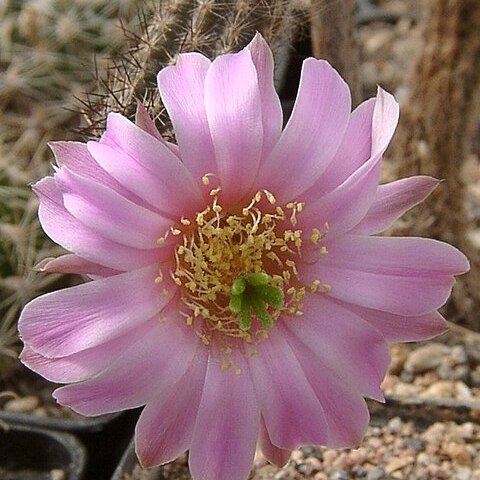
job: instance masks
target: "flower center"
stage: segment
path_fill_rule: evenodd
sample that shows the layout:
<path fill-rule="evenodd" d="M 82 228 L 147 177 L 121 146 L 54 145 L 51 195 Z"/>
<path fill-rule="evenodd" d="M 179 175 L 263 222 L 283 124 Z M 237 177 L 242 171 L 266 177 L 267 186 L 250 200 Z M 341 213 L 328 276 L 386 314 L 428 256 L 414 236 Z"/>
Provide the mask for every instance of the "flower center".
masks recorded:
<path fill-rule="evenodd" d="M 213 337 L 219 334 L 243 339 L 249 343 L 253 341 L 252 337 L 265 338 L 269 330 L 281 314 L 302 316 L 302 300 L 308 290 L 318 289 L 318 285 L 305 286 L 300 281 L 297 263 L 301 256 L 304 243 L 303 232 L 296 228 L 298 215 L 303 210 L 304 204 L 300 202 L 292 202 L 283 207 L 277 206 L 274 195 L 267 191 L 258 191 L 246 207 L 226 210 L 219 203 L 219 189 L 213 189 L 210 193 L 213 199 L 212 204 L 192 219 L 183 218 L 178 226 L 171 229 L 171 234 L 180 238 L 175 250 L 176 268 L 171 274 L 175 283 L 181 287 L 181 298 L 185 308 L 182 312 L 188 325 L 193 326 L 207 346 Z M 316 243 L 323 237 L 319 230 L 314 229 L 309 241 Z"/>

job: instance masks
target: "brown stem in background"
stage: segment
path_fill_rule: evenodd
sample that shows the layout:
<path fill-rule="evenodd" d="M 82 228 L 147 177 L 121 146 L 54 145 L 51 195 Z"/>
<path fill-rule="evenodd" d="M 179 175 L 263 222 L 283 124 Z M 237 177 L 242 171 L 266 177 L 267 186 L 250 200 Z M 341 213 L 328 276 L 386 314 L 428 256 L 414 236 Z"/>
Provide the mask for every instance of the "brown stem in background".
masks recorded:
<path fill-rule="evenodd" d="M 393 157 L 396 162 L 398 176 L 407 176 L 421 173 L 445 180 L 427 202 L 407 216 L 403 225 L 396 229 L 395 233 L 434 237 L 449 242 L 461 249 L 470 259 L 473 268 L 470 273 L 460 278 L 452 299 L 447 308 L 449 317 L 468 324 L 475 329 L 480 329 L 480 277 L 478 252 L 471 246 L 467 238 L 468 228 L 468 218 L 465 208 L 465 187 L 461 177 L 462 167 L 469 153 L 475 128 L 478 124 L 478 117 L 480 102 L 480 2 L 476 0 L 431 0 L 431 13 L 424 36 L 424 48 L 419 58 L 409 84 L 409 97 L 402 109 L 400 127 L 393 144 Z"/>
<path fill-rule="evenodd" d="M 359 72 L 359 51 L 356 36 L 355 11 L 355 0 L 311 0 L 310 12 L 311 28 L 311 39 L 313 55 L 317 58 L 323 58 L 329 61 L 339 72 L 351 87 L 353 104 L 356 105 L 362 101 L 362 87 Z"/>

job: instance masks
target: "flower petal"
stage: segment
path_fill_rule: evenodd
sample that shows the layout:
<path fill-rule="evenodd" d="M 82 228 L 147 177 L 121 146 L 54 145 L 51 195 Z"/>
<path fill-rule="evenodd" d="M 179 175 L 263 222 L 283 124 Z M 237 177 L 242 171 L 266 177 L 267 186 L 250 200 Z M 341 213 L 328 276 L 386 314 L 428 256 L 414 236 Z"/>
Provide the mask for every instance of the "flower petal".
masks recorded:
<path fill-rule="evenodd" d="M 52 240 L 68 250 L 87 260 L 106 267 L 121 271 L 137 269 L 162 260 L 165 256 L 167 249 L 158 249 L 142 250 L 129 247 L 110 240 L 101 236 L 75 218 L 64 207 L 62 194 L 57 186 L 53 177 L 45 177 L 32 187 L 39 198 L 40 202 L 38 215 L 43 229 Z"/>
<path fill-rule="evenodd" d="M 190 450 L 189 462 L 192 478 L 207 480 L 217 480 L 221 479 L 236 480 L 244 480 L 248 477 L 253 461 L 258 433 L 260 417 L 254 391 L 247 364 L 241 355 L 235 355 L 235 369 L 239 368 L 240 374 L 236 374 L 233 368 L 222 370 L 221 361 L 217 361 L 218 357 L 211 354 L 209 358 L 205 382 Z"/>
<path fill-rule="evenodd" d="M 100 344 L 115 337 L 144 322 L 159 312 L 168 302 L 176 289 L 166 275 L 160 286 L 155 281 L 158 273 L 158 266 L 154 265 L 138 270 L 90 282 L 43 295 L 29 302 L 24 308 L 19 321 L 19 331 L 23 341 L 43 356 L 52 357 L 66 356 Z"/>
<path fill-rule="evenodd" d="M 370 235 L 378 233 L 388 228 L 402 215 L 408 210 L 426 199 L 438 185 L 441 182 L 429 176 L 414 176 L 396 181 L 383 185 L 379 185 L 373 202 L 364 218 L 350 233 Z"/>
<path fill-rule="evenodd" d="M 182 160 L 191 173 L 194 179 L 199 180 L 207 173 L 216 173 L 215 155 L 212 140 L 205 110 L 204 95 L 206 74 L 211 64 L 209 59 L 198 53 L 185 53 L 179 55 L 176 65 L 163 68 L 159 73 L 157 78 L 162 99 L 173 125 Z"/>
<path fill-rule="evenodd" d="M 279 467 L 283 467 L 288 461 L 291 455 L 291 451 L 278 448 L 272 443 L 268 434 L 268 431 L 265 425 L 265 420 L 264 422 L 263 417 L 260 424 L 259 446 L 265 458 L 271 463 Z"/>
<path fill-rule="evenodd" d="M 142 130 L 120 114 L 110 113 L 107 119 L 107 128 L 100 142 L 87 142 L 88 149 L 100 165 L 122 184 L 161 211 L 169 215 L 180 216 L 192 209 L 197 209 L 203 205 L 201 193 L 198 187 L 199 181 L 195 182 L 185 166 L 164 144 Z"/>
<path fill-rule="evenodd" d="M 453 247 L 445 243 L 430 239 L 409 237 L 371 237 L 351 235 L 346 235 L 327 244 L 328 254 L 323 256 L 320 261 L 312 265 L 302 265 L 302 280 L 308 282 L 318 279 L 331 286 L 330 296 L 343 301 L 400 315 L 413 316 L 423 315 L 437 309 L 446 302 L 454 282 L 453 275 L 464 273 L 469 269 L 468 261 L 464 255 Z"/>
<path fill-rule="evenodd" d="M 101 277 L 111 276 L 120 273 L 118 270 L 111 269 L 83 259 L 77 255 L 71 254 L 67 254 L 55 258 L 51 257 L 44 259 L 35 266 L 36 271 L 48 273 L 61 273 L 76 274 L 93 275 Z"/>
<path fill-rule="evenodd" d="M 291 201 L 314 184 L 332 160 L 339 146 L 347 127 L 351 106 L 351 101 L 349 88 L 336 71 L 325 61 L 308 58 L 303 64 L 298 94 L 292 114 L 280 138 L 272 152 L 261 168 L 260 181 L 263 187 L 273 192 L 280 202 Z"/>
<path fill-rule="evenodd" d="M 162 323 L 152 318 L 150 330 L 138 340 L 131 343 L 117 360 L 95 377 L 80 383 L 64 386 L 54 391 L 53 395 L 61 405 L 68 406 L 82 415 L 94 416 L 142 406 L 152 398 L 152 394 L 163 395 L 170 391 L 187 370 L 193 359 L 199 340 L 192 330 L 184 325 L 179 315 L 169 311 L 166 323 Z"/>
<path fill-rule="evenodd" d="M 380 332 L 388 342 L 410 342 L 425 341 L 444 333 L 448 330 L 448 326 L 444 318 L 437 311 L 418 316 L 401 316 L 381 311 L 344 303 L 342 301 L 342 306 L 354 312 Z"/>
<path fill-rule="evenodd" d="M 269 330 L 269 338 L 257 346 L 258 353 L 249 359 L 250 369 L 262 415 L 266 425 L 271 442 L 279 448 L 287 450 L 292 450 L 303 445 L 316 444 L 325 444 L 327 440 L 327 431 L 326 420 L 321 406 L 305 375 L 301 366 L 277 327 Z"/>
<path fill-rule="evenodd" d="M 396 127 L 398 120 L 398 104 L 391 95 L 379 88 L 373 116 L 372 137 L 372 153 L 370 158 L 339 186 L 315 202 L 307 204 L 299 219 L 299 228 L 312 227 L 320 228 L 326 221 L 329 225 L 330 236 L 343 233 L 351 229 L 360 222 L 367 212 L 373 202 L 378 184 L 382 156 L 387 147 Z"/>
<path fill-rule="evenodd" d="M 195 353 L 195 357 L 184 374 L 169 392 L 164 392 L 148 401 L 137 423 L 135 431 L 136 452 L 143 467 L 149 467 L 166 463 L 174 460 L 189 448 L 192 440 L 193 432 L 205 379 L 207 360 L 207 351 L 204 345 L 200 343 Z"/>
<path fill-rule="evenodd" d="M 223 55 L 215 59 L 208 71 L 205 80 L 205 107 L 215 152 L 217 166 L 223 197 L 227 202 L 239 201 L 244 196 L 249 193 L 257 174 L 262 149 L 263 135 L 261 101 L 256 69 L 249 50 L 245 49 L 238 53 Z"/>
<path fill-rule="evenodd" d="M 137 99 L 137 107 L 135 117 L 135 125 L 151 135 L 159 141 L 163 141 L 163 139 L 155 124 L 144 105 Z"/>
<path fill-rule="evenodd" d="M 383 395 L 380 386 L 390 363 L 390 357 L 386 342 L 380 333 L 370 325 L 352 312 L 336 304 L 324 296 L 311 294 L 305 297 L 302 317 L 298 321 L 285 319 L 284 325 L 309 348 L 310 348 L 325 366 L 340 377 L 344 379 L 345 385 L 365 396 L 383 401 Z"/>
<path fill-rule="evenodd" d="M 85 143 L 75 142 L 71 141 L 65 142 L 60 141 L 56 142 L 50 142 L 49 146 L 53 152 L 58 166 L 65 166 L 71 171 L 77 174 L 94 181 L 97 183 L 110 188 L 126 198 L 141 206 L 147 205 L 142 199 L 123 186 L 97 163 L 90 153 Z"/>
<path fill-rule="evenodd" d="M 258 86 L 260 91 L 263 131 L 263 139 L 262 158 L 266 158 L 280 137 L 283 120 L 283 114 L 279 97 L 275 90 L 274 81 L 274 64 L 272 52 L 261 34 L 257 32 L 253 39 L 247 47 L 251 54 L 252 60 L 255 66 L 257 73 Z"/>
<path fill-rule="evenodd" d="M 88 179 L 80 176 L 70 171 L 65 166 L 58 170 L 54 176 L 56 183 L 62 192 L 64 206 L 72 215 L 84 224 L 104 237 L 121 244 L 135 248 L 144 249 L 158 248 L 157 239 L 165 234 L 172 225 L 172 220 L 161 216 L 128 200 L 112 190 Z"/>
<path fill-rule="evenodd" d="M 111 365 L 112 361 L 121 356 L 126 348 L 134 342 L 142 338 L 146 333 L 151 331 L 151 322 L 147 322 L 134 328 L 121 335 L 94 347 L 83 350 L 65 357 L 51 358 L 45 357 L 36 352 L 27 344 L 19 357 L 22 363 L 51 382 L 60 383 L 69 383 L 82 381 L 95 376 L 100 372 Z"/>
<path fill-rule="evenodd" d="M 331 448 L 357 448 L 366 432 L 369 421 L 369 412 L 365 401 L 357 392 L 346 384 L 343 375 L 336 374 L 324 365 L 314 353 L 291 334 L 288 340 L 301 364 L 307 378 L 315 392 L 322 406 L 326 418 L 328 430 L 328 441 L 325 445 Z"/>
<path fill-rule="evenodd" d="M 314 201 L 340 185 L 369 159 L 372 152 L 371 148 L 372 138 L 372 122 L 376 99 L 372 98 L 364 102 L 360 105 L 351 113 L 348 125 L 342 141 L 333 159 L 325 171 L 308 191 L 302 194 L 302 198 L 307 204 Z"/>

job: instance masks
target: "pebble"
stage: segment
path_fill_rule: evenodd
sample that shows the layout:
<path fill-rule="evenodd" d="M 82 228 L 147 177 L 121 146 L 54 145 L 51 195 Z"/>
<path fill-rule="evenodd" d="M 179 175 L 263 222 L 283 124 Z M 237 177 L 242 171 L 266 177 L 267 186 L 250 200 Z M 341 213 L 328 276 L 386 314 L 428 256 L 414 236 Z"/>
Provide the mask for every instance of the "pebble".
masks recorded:
<path fill-rule="evenodd" d="M 453 442 L 448 442 L 444 447 L 444 452 L 456 463 L 463 466 L 472 466 L 472 456 L 465 444 L 461 444 Z"/>
<path fill-rule="evenodd" d="M 459 468 L 452 477 L 452 480 L 471 480 L 472 476 L 472 472 L 470 468 Z"/>
<path fill-rule="evenodd" d="M 414 460 L 414 457 L 407 456 L 409 457 L 400 458 L 402 457 L 395 458 L 395 457 L 389 460 L 385 467 L 385 471 L 390 474 L 409 465 L 413 463 L 415 459 Z"/>
<path fill-rule="evenodd" d="M 351 477 L 350 476 L 348 472 L 343 470 L 339 470 L 335 472 L 329 477 L 329 480 L 350 480 Z"/>
<path fill-rule="evenodd" d="M 477 365 L 475 368 L 470 371 L 470 375 L 471 385 L 474 387 L 480 387 L 480 365 Z"/>
<path fill-rule="evenodd" d="M 456 380 L 465 381 L 469 378 L 470 370 L 468 365 L 460 365 L 453 367 L 443 362 L 437 369 L 438 374 L 441 379 L 450 380 Z"/>
<path fill-rule="evenodd" d="M 22 398 L 17 398 L 7 401 L 3 407 L 4 410 L 11 413 L 22 413 L 24 414 L 31 413 L 38 407 L 39 403 L 39 399 L 34 396 L 26 396 Z"/>
<path fill-rule="evenodd" d="M 403 369 L 405 362 L 408 357 L 410 350 L 407 344 L 395 344 L 390 347 L 391 361 L 389 368 L 389 373 L 392 375 L 396 375 L 400 373 Z"/>
<path fill-rule="evenodd" d="M 66 478 L 66 474 L 64 470 L 58 469 L 52 469 L 50 472 L 50 480 L 65 480 Z"/>
<path fill-rule="evenodd" d="M 437 342 L 431 342 L 412 351 L 406 360 L 404 366 L 406 371 L 409 371 L 413 373 L 421 373 L 438 368 L 439 367 L 443 359 L 451 353 L 451 347 Z"/>
<path fill-rule="evenodd" d="M 388 478 L 384 469 L 380 467 L 376 467 L 369 470 L 366 477 L 367 480 L 387 480 L 387 477 Z"/>
<path fill-rule="evenodd" d="M 322 468 L 322 463 L 317 458 L 313 457 L 309 457 L 304 460 L 304 462 L 297 467 L 297 470 L 301 473 L 305 475 L 310 476 L 315 473 L 319 472 Z"/>
<path fill-rule="evenodd" d="M 470 400 L 472 399 L 472 393 L 470 388 L 465 383 L 460 381 L 441 380 L 434 383 L 425 390 L 420 393 L 418 397 L 428 399 L 447 399 Z"/>
<path fill-rule="evenodd" d="M 472 480 L 480 480 L 480 469 L 476 469 L 472 472 L 471 479 Z"/>
<path fill-rule="evenodd" d="M 286 470 L 282 470 L 275 474 L 274 479 L 275 480 L 291 480 L 292 476 L 291 478 L 290 472 L 289 472 Z"/>

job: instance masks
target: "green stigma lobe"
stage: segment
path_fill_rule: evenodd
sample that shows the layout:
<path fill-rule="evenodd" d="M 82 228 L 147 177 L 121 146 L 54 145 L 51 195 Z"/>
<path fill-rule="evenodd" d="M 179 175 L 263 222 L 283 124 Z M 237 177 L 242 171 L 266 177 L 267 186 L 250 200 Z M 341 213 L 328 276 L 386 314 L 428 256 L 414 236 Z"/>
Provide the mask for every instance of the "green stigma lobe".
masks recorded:
<path fill-rule="evenodd" d="M 284 301 L 284 297 L 282 289 L 268 284 L 273 278 L 264 272 L 243 274 L 233 282 L 231 289 L 231 296 L 229 306 L 231 312 L 239 315 L 239 325 L 242 330 L 246 331 L 250 329 L 252 322 L 252 310 L 264 328 L 268 329 L 272 327 L 273 321 L 267 310 L 268 305 L 274 308 L 279 309 L 283 307 Z"/>

